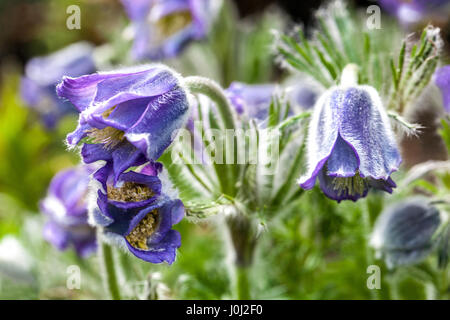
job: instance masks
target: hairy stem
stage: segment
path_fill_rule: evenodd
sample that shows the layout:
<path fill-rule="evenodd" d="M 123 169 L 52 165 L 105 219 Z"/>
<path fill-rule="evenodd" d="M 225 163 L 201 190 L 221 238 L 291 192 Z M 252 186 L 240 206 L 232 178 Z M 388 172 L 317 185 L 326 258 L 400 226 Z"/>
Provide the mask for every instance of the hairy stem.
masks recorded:
<path fill-rule="evenodd" d="M 228 130 L 232 130 L 236 128 L 235 117 L 235 113 L 226 96 L 222 88 L 217 83 L 210 79 L 197 76 L 192 76 L 184 78 L 184 82 L 187 88 L 191 93 L 198 94 L 202 94 L 208 97 L 216 103 L 218 113 L 222 122 L 223 128 Z M 216 164 L 215 165 L 215 170 L 221 186 L 221 191 L 226 194 L 233 195 L 235 194 L 236 190 L 235 184 L 238 177 L 238 173 L 235 166 L 231 165 Z M 236 139 L 234 135 L 227 134 L 224 142 L 226 149 L 236 145 Z"/>
<path fill-rule="evenodd" d="M 231 245 L 229 247 L 231 256 L 230 277 L 232 281 L 234 299 L 245 300 L 251 299 L 251 285 L 249 275 L 253 262 L 253 258 L 256 245 L 257 239 L 253 224 L 251 220 L 248 217 L 241 214 L 238 214 L 231 217 L 226 217 L 226 224 L 228 228 L 229 237 Z"/>
<path fill-rule="evenodd" d="M 99 245 L 99 255 L 101 266 L 102 277 L 104 284 L 105 288 L 109 294 L 110 298 L 114 300 L 119 300 L 121 299 L 114 262 L 113 256 L 112 247 L 103 241 L 103 237 L 102 230 L 98 227 L 97 236 L 97 241 Z"/>
<path fill-rule="evenodd" d="M 226 129 L 232 129 L 236 128 L 233 110 L 229 103 L 229 101 L 224 92 L 222 88 L 215 82 L 207 78 L 196 76 L 185 77 L 184 82 L 188 89 L 193 93 L 202 94 L 207 96 L 217 104 L 218 111 L 220 115 L 224 125 Z"/>

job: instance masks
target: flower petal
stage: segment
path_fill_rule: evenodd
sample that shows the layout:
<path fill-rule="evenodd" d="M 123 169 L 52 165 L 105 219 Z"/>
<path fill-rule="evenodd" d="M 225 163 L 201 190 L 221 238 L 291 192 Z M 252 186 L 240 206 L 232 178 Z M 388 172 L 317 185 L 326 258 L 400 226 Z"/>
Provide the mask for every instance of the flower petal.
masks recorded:
<path fill-rule="evenodd" d="M 159 263 L 166 262 L 171 265 L 174 261 L 176 256 L 176 250 L 181 244 L 181 236 L 177 230 L 171 230 L 166 233 L 164 239 L 158 243 L 153 245 L 147 250 L 142 250 L 134 248 L 126 239 L 126 243 L 130 251 L 137 257 L 145 261 L 152 263 Z"/>
<path fill-rule="evenodd" d="M 307 148 L 308 150 L 307 157 L 308 167 L 308 171 L 304 176 L 299 179 L 300 186 L 305 189 L 310 189 L 314 186 L 316 178 L 323 166 L 330 156 L 338 138 L 338 120 L 335 108 L 331 108 L 330 105 L 334 105 L 338 103 L 340 98 L 339 92 L 331 89 L 321 96 L 315 105 L 313 115 L 309 125 Z"/>
<path fill-rule="evenodd" d="M 157 98 L 152 100 L 147 107 L 146 111 L 138 122 L 133 127 L 126 131 L 125 136 L 131 143 L 142 151 L 147 157 L 151 161 L 157 160 L 173 140 L 175 131 L 183 126 L 187 118 L 189 106 L 185 92 L 181 90 L 172 90 L 172 91 Z"/>
<path fill-rule="evenodd" d="M 337 177 L 350 177 L 354 176 L 358 168 L 359 164 L 355 152 L 348 143 L 343 140 L 339 135 L 332 152 L 327 162 L 327 175 Z"/>
<path fill-rule="evenodd" d="M 388 179 L 391 173 L 398 170 L 401 160 L 396 141 L 390 125 L 388 117 L 384 109 L 380 98 L 376 90 L 369 86 L 357 86 L 359 87 L 346 88 L 339 90 L 341 97 L 341 102 L 337 104 L 337 110 L 339 117 L 339 131 L 342 138 L 356 151 L 356 155 L 359 161 L 359 169 L 361 177 L 369 177 L 375 179 Z"/>

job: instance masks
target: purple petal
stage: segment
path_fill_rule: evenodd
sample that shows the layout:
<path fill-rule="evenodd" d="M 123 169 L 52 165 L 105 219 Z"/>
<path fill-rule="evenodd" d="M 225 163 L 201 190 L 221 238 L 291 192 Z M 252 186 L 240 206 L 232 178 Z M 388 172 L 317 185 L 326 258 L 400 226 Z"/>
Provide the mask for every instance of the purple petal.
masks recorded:
<path fill-rule="evenodd" d="M 337 111 L 335 108 L 330 108 L 329 105 L 338 103 L 339 95 L 331 89 L 320 97 L 316 105 L 309 127 L 307 147 L 308 151 L 308 171 L 306 175 L 300 178 L 299 182 L 301 187 L 305 189 L 310 189 L 314 186 L 317 175 L 324 165 L 330 156 L 338 138 L 339 126 Z"/>
<path fill-rule="evenodd" d="M 354 176 L 359 166 L 358 160 L 356 156 L 355 152 L 348 143 L 343 140 L 339 135 L 332 152 L 327 162 L 327 175 L 337 177 L 350 177 Z"/>
<path fill-rule="evenodd" d="M 142 250 L 134 248 L 126 239 L 126 243 L 130 251 L 137 257 L 145 261 L 152 263 L 159 263 L 166 262 L 171 265 L 174 261 L 176 256 L 176 249 L 181 246 L 181 236 L 178 231 L 174 230 L 170 230 L 160 242 L 149 247 L 149 250 Z"/>
<path fill-rule="evenodd" d="M 173 140 L 175 131 L 183 126 L 186 120 L 187 112 L 189 108 L 185 92 L 181 90 L 174 90 L 150 102 L 141 118 L 133 127 L 126 131 L 125 136 L 128 140 L 145 154 L 149 160 L 157 160 Z"/>
<path fill-rule="evenodd" d="M 45 240 L 49 242 L 59 250 L 63 250 L 67 248 L 69 244 L 69 236 L 65 229 L 56 223 L 51 221 L 50 221 L 45 224 L 43 232 L 43 236 Z"/>
<path fill-rule="evenodd" d="M 81 155 L 85 163 L 93 163 L 97 161 L 102 160 L 108 161 L 112 160 L 112 153 L 110 149 L 105 148 L 103 144 L 91 144 L 85 143 L 82 148 L 81 151 Z"/>
<path fill-rule="evenodd" d="M 343 102 L 337 105 L 340 125 L 339 132 L 343 139 L 354 149 L 359 160 L 359 169 L 361 177 L 369 177 L 373 179 L 388 179 L 392 172 L 397 171 L 401 162 L 401 158 L 394 135 L 390 126 L 390 122 L 382 104 L 380 97 L 374 88 L 367 86 L 358 86 L 360 87 L 339 91 Z"/>
<path fill-rule="evenodd" d="M 140 20 L 145 19 L 153 2 L 152 0 L 121 0 L 122 3 L 126 10 L 127 14 L 131 20 Z"/>
<path fill-rule="evenodd" d="M 119 178 L 119 175 L 129 168 L 132 167 L 142 165 L 148 161 L 143 153 L 138 149 L 129 143 L 128 142 L 124 142 L 116 148 L 114 150 L 112 153 L 113 162 L 113 166 L 115 181 L 117 182 Z"/>

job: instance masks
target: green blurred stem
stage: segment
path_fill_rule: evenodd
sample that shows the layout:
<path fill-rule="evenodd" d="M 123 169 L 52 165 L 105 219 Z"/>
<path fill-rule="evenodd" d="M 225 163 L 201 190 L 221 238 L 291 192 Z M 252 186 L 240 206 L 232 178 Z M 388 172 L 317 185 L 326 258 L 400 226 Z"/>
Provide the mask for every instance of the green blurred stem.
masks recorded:
<path fill-rule="evenodd" d="M 372 231 L 372 228 L 370 214 L 370 205 L 371 207 L 370 200 L 372 199 L 365 199 L 365 205 L 363 206 L 361 218 L 362 218 L 362 223 L 364 230 L 364 234 L 366 238 L 365 243 L 364 249 L 365 247 L 366 263 L 366 267 L 370 265 L 374 265 L 374 261 L 373 252 L 369 245 L 368 237 L 369 237 Z M 380 298 L 379 293 L 379 289 L 374 289 L 370 290 L 372 300 L 379 300 Z"/>
<path fill-rule="evenodd" d="M 249 300 L 251 299 L 250 290 L 250 284 L 248 274 L 249 276 L 249 267 L 247 266 L 239 266 L 235 265 L 235 295 L 236 299 L 241 300 Z"/>
<path fill-rule="evenodd" d="M 248 216 L 239 213 L 237 214 L 226 218 L 226 225 L 228 230 L 230 243 L 229 248 L 232 261 L 230 268 L 230 277 L 232 281 L 232 286 L 234 298 L 240 300 L 247 300 L 251 299 L 251 284 L 249 276 L 253 262 L 253 258 L 257 240 L 253 222 Z"/>
<path fill-rule="evenodd" d="M 112 247 L 103 241 L 103 235 L 102 230 L 98 227 L 97 236 L 97 241 L 99 244 L 99 257 L 101 265 L 102 275 L 104 286 L 108 292 L 111 299 L 115 300 L 119 300 L 121 299 L 114 262 Z"/>

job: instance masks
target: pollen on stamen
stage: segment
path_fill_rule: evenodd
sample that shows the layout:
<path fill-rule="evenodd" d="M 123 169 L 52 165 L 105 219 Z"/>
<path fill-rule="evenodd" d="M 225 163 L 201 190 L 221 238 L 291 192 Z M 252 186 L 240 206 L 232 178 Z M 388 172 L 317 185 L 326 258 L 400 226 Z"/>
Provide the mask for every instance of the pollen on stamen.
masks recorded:
<path fill-rule="evenodd" d="M 148 187 L 142 184 L 138 184 L 133 182 L 124 182 L 122 186 L 117 188 L 111 186 L 107 186 L 107 193 L 108 199 L 115 201 L 122 202 L 135 202 L 144 201 L 149 199 L 155 195 L 153 191 Z"/>
<path fill-rule="evenodd" d="M 159 32 L 162 36 L 166 38 L 174 34 L 180 30 L 184 28 L 192 22 L 192 16 L 190 11 L 182 11 L 178 12 L 164 16 L 156 22 L 156 27 L 158 28 Z"/>
<path fill-rule="evenodd" d="M 126 238 L 131 245 L 137 249 L 148 250 L 147 240 L 157 229 L 159 215 L 157 210 L 153 210 L 146 215 L 138 224 L 126 237 Z"/>
<path fill-rule="evenodd" d="M 93 128 L 87 131 L 88 138 L 91 138 L 93 143 L 98 143 L 103 144 L 106 149 L 111 149 L 115 147 L 123 141 L 125 133 L 118 129 L 111 127 L 106 127 L 102 129 L 97 128 Z M 115 106 L 111 108 L 102 113 L 103 118 L 107 119 L 114 110 L 117 107 Z"/>
<path fill-rule="evenodd" d="M 349 195 L 362 195 L 367 187 L 367 183 L 366 179 L 361 177 L 358 171 L 354 176 L 350 177 L 340 177 L 334 178 L 332 183 L 333 185 L 333 189 L 337 191 L 339 196 L 346 192 Z"/>

